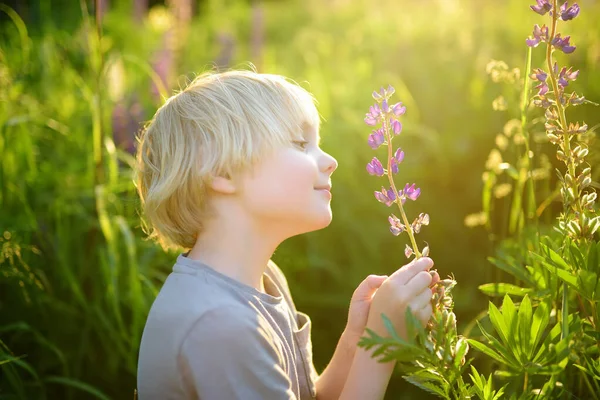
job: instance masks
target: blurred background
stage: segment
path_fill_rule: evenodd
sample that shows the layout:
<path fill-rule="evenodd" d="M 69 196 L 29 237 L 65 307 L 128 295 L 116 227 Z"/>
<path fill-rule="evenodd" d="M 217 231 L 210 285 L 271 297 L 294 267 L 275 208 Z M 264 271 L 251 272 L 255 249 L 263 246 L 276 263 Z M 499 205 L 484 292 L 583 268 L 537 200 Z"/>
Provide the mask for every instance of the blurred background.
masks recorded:
<path fill-rule="evenodd" d="M 374 151 L 366 144 L 371 131 L 362 120 L 372 102 L 371 91 L 390 84 L 396 88 L 395 100 L 407 105 L 403 132 L 397 142 L 407 153 L 396 184 L 415 183 L 423 190 L 420 199 L 405 206 L 410 219 L 425 211 L 432 221 L 418 236 L 421 247 L 428 242 L 440 276 L 454 275 L 459 284 L 453 292 L 460 331 L 467 331 L 487 308 L 487 298 L 477 286 L 503 278 L 487 260 L 500 241 L 510 237 L 516 227 L 505 222 L 515 203 L 511 181 L 498 165 L 515 161 L 523 150 L 519 106 L 527 53 L 525 41 L 535 23 L 543 23 L 524 0 L 485 1 L 473 0 L 254 0 L 13 0 L 0 4 L 0 321 L 0 399 L 133 399 L 138 346 L 148 310 L 177 256 L 147 241 L 141 231 L 132 168 L 136 133 L 168 96 L 202 71 L 213 68 L 247 68 L 250 62 L 261 72 L 284 74 L 315 94 L 322 117 L 323 148 L 339 160 L 339 167 L 333 177 L 333 222 L 327 229 L 290 239 L 280 246 L 273 259 L 285 271 L 298 308 L 313 317 L 314 366 L 321 372 L 330 359 L 346 321 L 349 300 L 355 287 L 369 274 L 389 274 L 405 263 L 406 236 L 394 237 L 389 232 L 388 209 L 372 197 L 383 181 L 367 174 L 364 166 L 384 150 Z M 570 87 L 594 101 L 600 101 L 600 1 L 580 0 L 581 16 L 560 31 L 570 35 L 578 50 L 571 56 L 557 55 L 558 61 L 582 70 Z M 552 200 L 555 159 L 541 127 L 534 123 L 541 111 L 531 108 L 531 148 L 536 154 L 540 194 L 536 203 L 543 221 L 550 224 L 561 206 Z M 387 399 L 428 398 L 396 374 L 389 385 Z M 587 105 L 571 110 L 574 119 L 585 120 L 593 131 L 600 120 L 598 107 Z M 496 171 L 498 178 L 484 188 L 485 171 Z M 542 66 L 543 50 L 535 49 L 532 66 Z"/>

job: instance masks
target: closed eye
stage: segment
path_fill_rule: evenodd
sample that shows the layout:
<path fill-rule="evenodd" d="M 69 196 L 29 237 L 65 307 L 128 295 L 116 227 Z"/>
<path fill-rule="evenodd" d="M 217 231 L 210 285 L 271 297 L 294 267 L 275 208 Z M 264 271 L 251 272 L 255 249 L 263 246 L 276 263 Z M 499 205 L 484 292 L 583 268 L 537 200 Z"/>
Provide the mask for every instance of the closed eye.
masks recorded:
<path fill-rule="evenodd" d="M 306 150 L 306 146 L 307 146 L 309 142 L 307 141 L 293 141 L 292 143 L 296 146 L 300 147 L 302 150 Z"/>

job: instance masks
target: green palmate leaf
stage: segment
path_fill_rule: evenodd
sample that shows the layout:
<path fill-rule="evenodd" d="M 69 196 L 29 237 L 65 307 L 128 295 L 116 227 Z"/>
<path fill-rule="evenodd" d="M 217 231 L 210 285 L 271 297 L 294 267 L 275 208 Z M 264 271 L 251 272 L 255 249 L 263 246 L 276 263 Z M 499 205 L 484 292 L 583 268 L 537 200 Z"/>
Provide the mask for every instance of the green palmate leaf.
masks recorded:
<path fill-rule="evenodd" d="M 506 359 L 504 358 L 498 353 L 486 345 L 473 339 L 468 339 L 469 344 L 473 347 L 492 358 L 502 364 L 508 364 Z"/>
<path fill-rule="evenodd" d="M 524 288 L 508 283 L 488 283 L 479 286 L 479 289 L 485 294 L 489 296 L 503 296 L 507 294 L 521 296 L 523 296 L 533 290 L 530 288 Z"/>
<path fill-rule="evenodd" d="M 446 389 L 445 390 L 437 386 L 433 383 L 427 380 L 414 375 L 410 376 L 403 376 L 404 379 L 414 385 L 428 392 L 439 396 L 443 398 L 449 398 L 448 395 L 447 383 L 444 385 Z"/>
<path fill-rule="evenodd" d="M 496 259 L 492 257 L 488 257 L 488 261 L 500 269 L 514 276 L 518 279 L 527 283 L 531 286 L 534 286 L 535 283 L 527 272 L 527 270 L 523 269 L 522 266 L 517 263 L 511 263 L 515 260 L 502 260 Z"/>
<path fill-rule="evenodd" d="M 527 354 L 527 358 L 529 359 L 533 356 L 533 352 L 537 347 L 539 342 L 548 324 L 550 316 L 547 304 L 542 302 L 538 306 L 533 317 L 532 326 L 531 324 L 530 343 L 529 350 Z"/>
<path fill-rule="evenodd" d="M 514 339 L 517 334 L 517 315 L 515 306 L 511 299 L 509 295 L 505 295 L 503 300 L 502 309 L 502 313 L 504 317 L 505 324 L 508 329 L 507 335 L 508 337 L 508 345 L 514 348 L 515 344 L 515 339 Z"/>
<path fill-rule="evenodd" d="M 509 329 L 506 324 L 503 316 L 495 305 L 491 302 L 489 302 L 489 318 L 496 331 L 500 337 L 500 338 L 505 345 L 508 345 Z"/>
<path fill-rule="evenodd" d="M 519 368 L 521 364 L 519 362 L 514 356 L 512 350 L 515 346 L 506 346 L 500 342 L 500 341 L 490 334 L 478 323 L 480 330 L 484 336 L 488 341 L 491 347 L 497 351 L 505 359 L 504 363 L 515 368 Z M 512 342 L 514 343 L 514 339 Z"/>
<path fill-rule="evenodd" d="M 527 361 L 527 355 L 530 353 L 531 349 L 530 337 L 532 325 L 532 310 L 531 303 L 527 294 L 523 299 L 519 307 L 518 314 L 518 319 L 519 331 L 518 335 L 521 354 L 525 356 L 525 357 L 521 359 L 522 363 Z"/>

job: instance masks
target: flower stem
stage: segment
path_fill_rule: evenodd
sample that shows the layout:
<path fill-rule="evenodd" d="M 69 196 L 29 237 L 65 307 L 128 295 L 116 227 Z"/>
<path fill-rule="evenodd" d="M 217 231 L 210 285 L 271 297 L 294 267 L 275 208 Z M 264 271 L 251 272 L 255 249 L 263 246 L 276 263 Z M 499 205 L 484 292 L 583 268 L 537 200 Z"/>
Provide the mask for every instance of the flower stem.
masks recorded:
<path fill-rule="evenodd" d="M 422 256 L 419 250 L 414 237 L 414 233 L 412 227 L 409 223 L 403 208 L 402 202 L 401 200 L 393 179 L 392 165 L 391 161 L 393 157 L 392 154 L 393 150 L 392 145 L 392 133 L 390 132 L 390 128 L 387 123 L 387 119 L 385 116 L 382 120 L 383 123 L 384 131 L 388 144 L 388 150 L 387 173 L 388 179 L 390 183 L 392 189 L 396 198 L 394 201 L 399 207 L 400 213 L 410 239 L 412 247 L 417 259 Z"/>
<path fill-rule="evenodd" d="M 569 173 L 573 179 L 574 199 L 575 208 L 581 215 L 578 184 L 575 173 L 576 173 L 576 168 L 573 159 L 570 155 L 571 150 L 570 145 L 570 138 L 567 130 L 568 128 L 566 120 L 565 110 L 562 104 L 560 93 L 552 62 L 552 45 L 551 43 L 555 36 L 558 19 L 557 4 L 557 0 L 553 0 L 553 6 L 551 30 L 548 40 L 546 58 L 549 72 L 549 76 L 553 89 L 560 121 L 561 127 L 563 134 L 563 149 L 568 161 L 567 167 Z"/>

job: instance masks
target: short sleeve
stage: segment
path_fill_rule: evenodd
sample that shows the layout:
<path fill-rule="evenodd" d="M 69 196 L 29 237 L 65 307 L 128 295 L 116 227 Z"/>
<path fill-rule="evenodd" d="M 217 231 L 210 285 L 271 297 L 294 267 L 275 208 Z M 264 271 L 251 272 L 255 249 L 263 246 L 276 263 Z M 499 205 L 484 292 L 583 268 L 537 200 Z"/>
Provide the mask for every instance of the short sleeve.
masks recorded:
<path fill-rule="evenodd" d="M 244 309 L 233 312 L 229 309 L 224 311 L 213 310 L 203 315 L 190 330 L 182 342 L 179 358 L 184 385 L 191 398 L 198 398 L 202 400 L 213 400 L 244 399 L 250 400 L 269 399 L 296 400 L 290 379 L 285 370 L 286 361 L 268 324 L 259 314 L 253 315 L 251 310 Z"/>

